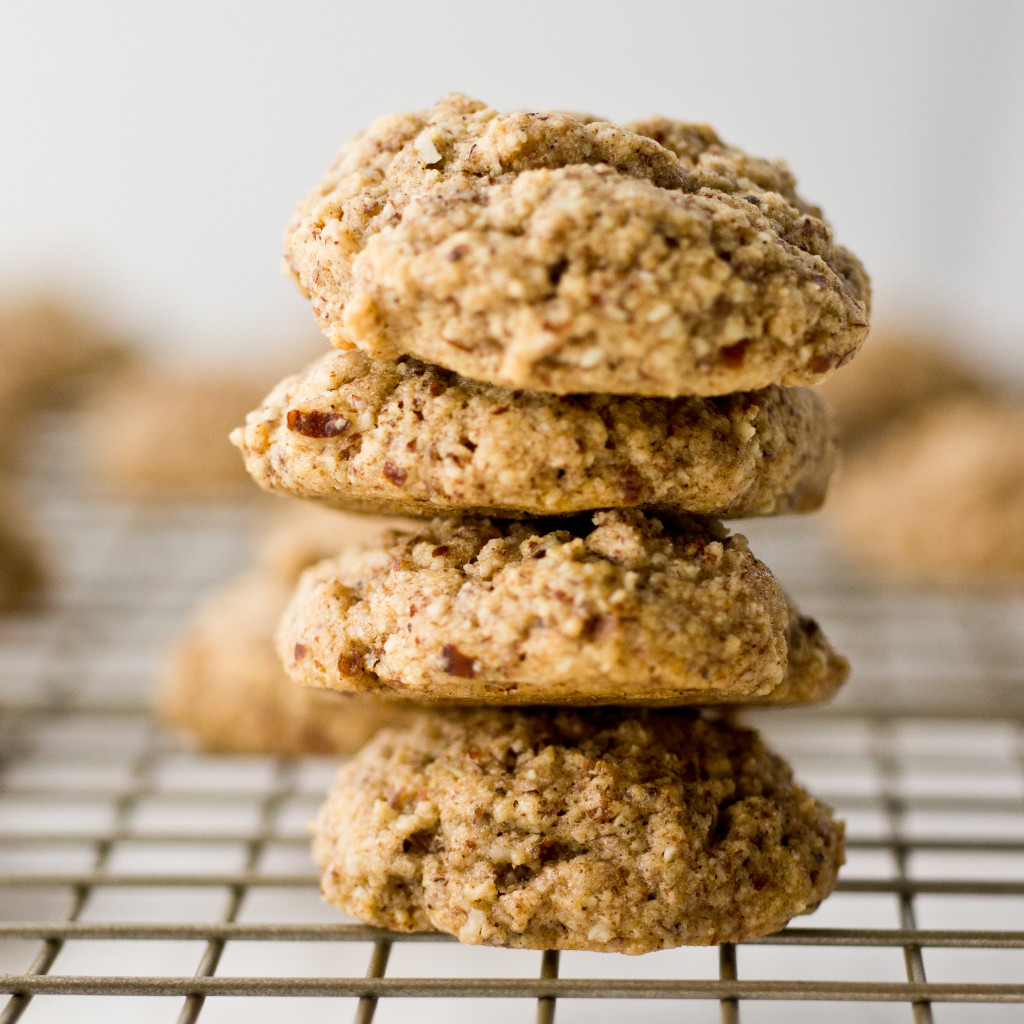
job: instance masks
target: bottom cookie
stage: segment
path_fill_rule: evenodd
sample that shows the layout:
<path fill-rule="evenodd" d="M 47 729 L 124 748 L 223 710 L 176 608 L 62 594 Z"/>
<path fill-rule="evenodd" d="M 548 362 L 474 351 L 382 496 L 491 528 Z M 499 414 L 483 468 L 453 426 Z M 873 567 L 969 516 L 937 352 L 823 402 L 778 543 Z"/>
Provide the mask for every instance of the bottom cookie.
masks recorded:
<path fill-rule="evenodd" d="M 338 694 L 301 688 L 287 678 L 273 648 L 272 638 L 277 621 L 291 593 L 291 583 L 267 573 L 250 573 L 232 582 L 206 600 L 178 640 L 164 668 L 159 700 L 161 716 L 169 723 L 194 735 L 204 749 L 245 753 L 341 754 L 356 750 L 384 725 L 409 721 L 410 711 L 372 696 Z"/>
<path fill-rule="evenodd" d="M 478 709 L 423 712 L 411 726 L 384 730 L 341 770 L 314 826 L 314 851 L 326 900 L 366 923 L 406 932 L 440 930 L 468 943 L 523 948 L 604 951 L 637 954 L 684 945 L 746 940 L 776 931 L 795 915 L 811 912 L 832 889 L 843 858 L 843 824 L 793 782 L 789 765 L 766 750 L 755 733 L 678 710 L 643 711 L 609 707 L 588 709 Z"/>

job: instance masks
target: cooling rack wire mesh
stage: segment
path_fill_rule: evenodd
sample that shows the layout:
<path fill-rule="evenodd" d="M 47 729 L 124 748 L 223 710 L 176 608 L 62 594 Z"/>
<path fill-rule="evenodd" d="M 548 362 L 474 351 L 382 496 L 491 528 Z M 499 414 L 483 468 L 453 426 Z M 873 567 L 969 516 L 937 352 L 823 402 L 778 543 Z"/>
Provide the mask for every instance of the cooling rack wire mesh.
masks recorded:
<path fill-rule="evenodd" d="M 1022 1021 L 1024 997 L 1024 606 L 1020 601 L 872 592 L 846 574 L 812 519 L 750 524 L 752 546 L 855 663 L 855 677 L 838 703 L 826 711 L 761 714 L 755 722 L 815 794 L 831 803 L 848 823 L 848 860 L 834 896 L 778 935 L 738 946 L 678 949 L 637 958 L 466 947 L 437 935 L 390 935 L 345 919 L 319 900 L 305 829 L 336 766 L 328 760 L 206 756 L 190 750 L 151 719 L 146 706 L 149 685 L 165 644 L 199 593 L 235 572 L 247 559 L 251 506 L 139 507 L 98 498 L 81 477 L 73 421 L 51 415 L 25 461 L 58 578 L 46 609 L 0 619 L 0 691 L 5 702 L 0 790 L 0 982 L 0 1023 L 62 1021 L 480 1021 L 821 1021 Z"/>

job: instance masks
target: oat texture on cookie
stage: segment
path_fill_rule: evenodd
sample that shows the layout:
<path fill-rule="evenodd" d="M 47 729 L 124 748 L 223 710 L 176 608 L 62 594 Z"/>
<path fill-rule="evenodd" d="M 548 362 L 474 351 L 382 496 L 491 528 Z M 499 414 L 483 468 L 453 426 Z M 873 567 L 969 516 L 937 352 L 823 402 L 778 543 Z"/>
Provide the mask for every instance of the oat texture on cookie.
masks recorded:
<path fill-rule="evenodd" d="M 277 628 L 277 652 L 296 686 L 392 700 L 411 717 L 380 733 L 341 770 L 315 825 L 314 851 L 326 899 L 367 924 L 404 931 L 443 930 L 470 944 L 633 953 L 755 938 L 814 908 L 833 888 L 843 857 L 843 825 L 793 781 L 789 766 L 726 716 L 758 707 L 807 705 L 832 698 L 850 667 L 746 544 L 719 519 L 815 511 L 823 501 L 836 460 L 831 417 L 812 385 L 851 359 L 867 333 L 871 288 L 860 262 L 836 241 L 820 209 L 802 198 L 787 167 L 724 144 L 710 127 L 659 118 L 619 126 L 585 114 L 502 113 L 455 93 L 420 113 L 384 116 L 343 146 L 324 180 L 300 202 L 285 234 L 285 264 L 337 351 L 280 382 L 231 436 L 253 478 L 266 490 L 349 512 L 410 517 L 405 523 L 315 563 L 300 576 Z"/>
<path fill-rule="evenodd" d="M 455 93 L 420 113 L 384 116 L 342 147 L 326 177 L 301 201 L 285 234 L 285 266 L 311 301 L 321 326 L 334 344 L 389 358 L 408 353 L 479 380 L 537 391 L 671 396 L 723 394 L 775 384 L 798 385 L 820 381 L 854 354 L 867 333 L 870 299 L 869 280 L 855 256 L 837 243 L 819 208 L 801 198 L 788 168 L 724 144 L 709 127 L 657 119 L 621 126 L 553 112 L 502 113 Z"/>

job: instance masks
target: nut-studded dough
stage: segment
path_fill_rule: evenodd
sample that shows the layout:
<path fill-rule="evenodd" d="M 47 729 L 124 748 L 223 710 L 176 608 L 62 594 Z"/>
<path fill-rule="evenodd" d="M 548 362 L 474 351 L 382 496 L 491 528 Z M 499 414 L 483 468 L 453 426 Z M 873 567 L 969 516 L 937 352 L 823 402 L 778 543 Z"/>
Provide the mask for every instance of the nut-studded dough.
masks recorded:
<path fill-rule="evenodd" d="M 281 382 L 231 439 L 242 450 L 249 472 L 265 489 L 321 500 L 338 507 L 392 515 L 433 515 L 455 512 L 505 516 L 566 515 L 601 507 L 641 507 L 668 514 L 691 513 L 730 518 L 812 510 L 822 504 L 835 459 L 831 425 L 824 403 L 811 389 L 769 389 L 714 398 L 647 399 L 603 395 L 555 396 L 481 384 L 413 359 L 375 360 L 355 351 L 328 356 L 307 372 Z"/>
<path fill-rule="evenodd" d="M 769 570 L 752 556 L 742 536 L 730 536 L 715 521 L 685 520 L 669 526 L 635 511 L 606 511 L 560 522 L 436 520 L 414 533 L 394 533 L 380 543 L 362 545 L 310 569 L 303 577 L 282 621 L 278 647 L 289 675 L 304 684 L 361 692 L 391 692 L 413 699 L 499 704 L 688 704 L 801 702 L 829 697 L 847 676 L 846 661 L 833 653 L 814 623 L 797 615 Z"/>
<path fill-rule="evenodd" d="M 752 732 L 707 721 L 682 711 L 498 709 L 424 713 L 406 729 L 387 729 L 341 770 L 315 825 L 314 851 L 327 900 L 364 922 L 406 932 L 440 929 L 468 943 L 539 949 L 576 949 L 636 954 L 688 944 L 738 942 L 776 931 L 797 914 L 811 912 L 832 889 L 843 858 L 843 824 L 792 781 L 791 769 Z"/>
<path fill-rule="evenodd" d="M 658 119 L 622 127 L 557 113 L 500 113 L 455 93 L 424 112 L 383 117 L 343 147 L 325 179 L 300 203 L 286 233 L 286 266 L 313 303 L 320 325 L 336 345 L 392 357 L 405 352 L 479 380 L 556 393 L 602 392 L 668 396 L 724 394 L 773 384 L 796 385 L 817 382 L 853 355 L 866 334 L 871 288 L 857 258 L 835 243 L 819 209 L 800 198 L 788 169 L 723 144 L 709 127 Z"/>

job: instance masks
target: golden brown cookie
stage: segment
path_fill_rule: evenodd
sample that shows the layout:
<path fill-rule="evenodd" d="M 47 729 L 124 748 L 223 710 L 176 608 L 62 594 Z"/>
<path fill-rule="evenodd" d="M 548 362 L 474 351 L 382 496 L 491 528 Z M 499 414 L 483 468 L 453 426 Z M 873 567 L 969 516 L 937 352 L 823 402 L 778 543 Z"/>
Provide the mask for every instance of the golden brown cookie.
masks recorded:
<path fill-rule="evenodd" d="M 534 949 L 570 949 L 637 954 L 684 945 L 743 941 L 780 930 L 794 915 L 812 912 L 833 888 L 843 856 L 843 825 L 793 781 L 791 769 L 748 730 L 711 722 L 686 712 L 603 709 L 490 709 L 424 713 L 405 729 L 387 729 L 342 768 L 314 827 L 314 850 L 327 900 L 368 924 L 405 932 L 442 930 L 467 943 Z"/>
<path fill-rule="evenodd" d="M 208 750 L 252 753 L 339 754 L 355 751 L 383 725 L 408 721 L 407 709 L 371 696 L 331 693 L 301 688 L 286 677 L 273 646 L 274 630 L 292 590 L 288 582 L 271 574 L 254 572 L 238 578 L 209 596 L 199 607 L 169 653 L 160 681 L 159 712 L 168 723 L 190 733 Z"/>
<path fill-rule="evenodd" d="M 825 699 L 844 681 L 848 669 L 812 623 L 792 614 L 781 586 L 738 535 L 731 536 L 713 520 L 685 519 L 671 526 L 635 511 L 605 511 L 565 521 L 434 520 L 415 533 L 393 533 L 381 543 L 362 545 L 305 572 L 281 624 L 278 648 L 289 675 L 304 684 L 358 692 L 388 692 L 410 698 L 488 704 L 662 704 L 771 703 L 775 692 L 784 703 Z M 790 646 L 802 652 L 791 660 Z"/>
<path fill-rule="evenodd" d="M 855 256 L 835 244 L 819 209 L 797 195 L 793 177 L 782 164 L 755 158 L 722 143 L 709 127 L 656 119 L 622 127 L 557 113 L 501 113 L 455 93 L 423 113 L 384 116 L 342 148 L 325 179 L 301 201 L 285 235 L 285 258 L 290 272 L 311 299 L 321 326 L 335 344 L 390 358 L 405 352 L 472 378 L 536 391 L 674 396 L 723 394 L 775 384 L 800 385 L 821 380 L 856 351 L 867 331 L 870 283 Z"/>
<path fill-rule="evenodd" d="M 891 579 L 974 587 L 1005 586 L 1024 587 L 1024 404 L 980 399 L 937 402 L 914 421 L 898 427 L 850 459 L 828 507 L 831 524 L 848 555 L 873 574 Z"/>
<path fill-rule="evenodd" d="M 934 404 L 951 398 L 994 393 L 994 387 L 954 355 L 948 346 L 942 347 L 921 334 L 905 330 L 880 331 L 875 329 L 870 342 L 844 371 L 831 377 L 821 385 L 820 390 L 834 416 L 839 438 L 844 448 L 854 448 L 894 423 L 910 419 Z"/>
<path fill-rule="evenodd" d="M 835 458 L 831 424 L 824 403 L 809 389 L 769 389 L 714 398 L 647 399 L 602 395 L 556 396 L 482 384 L 407 357 L 393 362 L 351 352 L 329 355 L 302 374 L 284 380 L 230 437 L 243 453 L 249 473 L 266 489 L 320 500 L 339 507 L 393 515 L 429 516 L 455 512 L 516 517 L 534 515 L 562 516 L 601 507 L 641 507 L 667 514 L 691 513 L 735 517 L 813 510 L 822 503 Z"/>
<path fill-rule="evenodd" d="M 800 613 L 790 598 L 788 602 L 789 620 L 787 639 L 788 662 L 786 674 L 781 685 L 766 695 L 742 701 L 743 706 L 796 706 L 823 702 L 832 698 L 849 677 L 850 668 L 847 659 L 834 651 L 815 619 Z"/>

